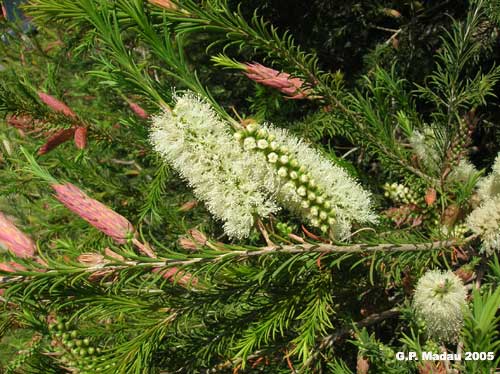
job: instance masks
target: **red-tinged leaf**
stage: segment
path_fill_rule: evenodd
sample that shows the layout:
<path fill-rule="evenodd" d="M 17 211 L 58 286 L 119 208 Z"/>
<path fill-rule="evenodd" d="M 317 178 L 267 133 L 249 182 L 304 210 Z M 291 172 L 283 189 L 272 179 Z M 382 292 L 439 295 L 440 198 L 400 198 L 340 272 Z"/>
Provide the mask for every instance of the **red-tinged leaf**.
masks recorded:
<path fill-rule="evenodd" d="M 303 231 L 306 235 L 306 236 L 316 241 L 320 241 L 326 243 L 327 241 L 316 235 L 308 231 L 304 226 L 305 225 L 301 225 L 302 232 Z"/>
<path fill-rule="evenodd" d="M 60 130 L 50 137 L 44 145 L 38 150 L 38 155 L 43 155 L 47 153 L 55 148 L 61 144 L 71 139 L 74 135 L 75 129 L 71 128 L 72 129 L 66 129 Z"/>

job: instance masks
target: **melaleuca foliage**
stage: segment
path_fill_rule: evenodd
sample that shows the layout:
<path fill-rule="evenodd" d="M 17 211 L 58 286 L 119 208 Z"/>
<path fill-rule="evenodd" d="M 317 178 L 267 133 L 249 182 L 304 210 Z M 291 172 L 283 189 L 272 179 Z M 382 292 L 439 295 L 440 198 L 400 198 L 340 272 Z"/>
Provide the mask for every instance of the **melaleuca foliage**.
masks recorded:
<path fill-rule="evenodd" d="M 487 372 L 498 365 L 498 245 L 497 147 L 488 134 L 496 133 L 495 91 L 500 72 L 496 65 L 496 2 L 476 1 L 466 4 L 379 1 L 370 4 L 313 2 L 301 4 L 214 0 L 31 0 L 25 8 L 37 30 L 26 35 L 15 24 L 1 21 L 0 138 L 0 337 L 0 363 L 7 372 L 29 373 L 296 372 L 420 373 L 443 370 L 443 362 L 398 361 L 396 351 L 455 352 L 458 348 L 496 353 L 493 360 L 449 363 L 458 373 Z"/>

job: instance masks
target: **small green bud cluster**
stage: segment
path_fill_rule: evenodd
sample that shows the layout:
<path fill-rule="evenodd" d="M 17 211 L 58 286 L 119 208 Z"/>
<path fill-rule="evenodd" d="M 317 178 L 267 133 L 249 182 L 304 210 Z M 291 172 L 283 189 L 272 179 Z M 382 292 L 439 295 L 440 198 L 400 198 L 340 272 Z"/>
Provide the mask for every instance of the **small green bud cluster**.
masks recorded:
<path fill-rule="evenodd" d="M 413 191 L 405 185 L 396 183 L 388 184 L 390 183 L 385 183 L 384 187 L 383 187 L 385 191 L 384 196 L 392 200 L 397 203 L 410 204 L 417 205 L 419 198 L 416 192 Z"/>
<path fill-rule="evenodd" d="M 40 345 L 41 341 L 40 339 L 36 341 L 33 341 L 32 345 L 28 348 L 22 350 L 22 351 L 18 352 L 14 360 L 10 361 L 8 365 L 5 369 L 5 374 L 12 374 L 18 372 L 17 369 L 23 366 L 26 361 L 33 355 Z"/>
<path fill-rule="evenodd" d="M 80 374 L 88 374 L 111 368 L 114 363 L 103 366 L 100 356 L 102 351 L 100 347 L 95 347 L 89 338 L 81 335 L 78 330 L 72 329 L 69 322 L 64 322 L 59 316 L 56 321 L 48 326 L 52 334 L 52 338 L 56 343 L 53 348 L 55 352 L 59 354 L 59 360 L 64 367 L 70 368 Z"/>
<path fill-rule="evenodd" d="M 466 225 L 462 223 L 463 224 L 458 224 L 454 226 L 451 230 L 446 226 L 442 226 L 442 232 L 447 235 L 452 235 L 453 237 L 460 238 L 464 238 L 469 230 L 469 229 Z"/>
<path fill-rule="evenodd" d="M 286 237 L 294 231 L 294 227 L 284 222 L 278 222 L 276 225 L 276 229 L 283 235 Z"/>
<path fill-rule="evenodd" d="M 269 131 L 252 122 L 243 130 L 238 131 L 233 135 L 240 143 L 244 150 L 260 152 L 265 155 L 267 161 L 272 167 L 276 169 L 277 174 L 284 184 L 295 190 L 298 195 L 301 199 L 301 208 L 312 225 L 321 229 L 321 231 L 326 232 L 330 226 L 336 223 L 335 213 L 330 202 L 331 197 L 319 188 L 315 180 L 311 176 L 303 165 L 293 156 L 288 148 L 279 144 L 276 140 L 274 135 L 269 133 Z"/>

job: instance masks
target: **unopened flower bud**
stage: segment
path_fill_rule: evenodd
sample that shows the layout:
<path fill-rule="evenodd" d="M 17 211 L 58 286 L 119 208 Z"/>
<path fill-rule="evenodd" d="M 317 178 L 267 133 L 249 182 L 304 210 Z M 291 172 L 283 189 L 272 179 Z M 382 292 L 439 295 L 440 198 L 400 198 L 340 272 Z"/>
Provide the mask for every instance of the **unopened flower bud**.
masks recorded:
<path fill-rule="evenodd" d="M 278 169 L 278 174 L 280 177 L 285 178 L 288 174 L 288 172 L 286 168 L 284 167 L 280 167 L 279 171 Z"/>
<path fill-rule="evenodd" d="M 318 207 L 314 206 L 312 208 L 311 206 L 310 213 L 313 216 L 317 216 L 319 212 Z"/>
<path fill-rule="evenodd" d="M 190 251 L 196 251 L 198 248 L 197 244 L 192 240 L 187 238 L 180 238 L 178 241 L 179 245 L 184 249 Z"/>
<path fill-rule="evenodd" d="M 246 129 L 249 133 L 253 133 L 257 130 L 259 126 L 255 123 L 250 123 L 246 128 Z"/>
<path fill-rule="evenodd" d="M 267 157 L 269 162 L 272 163 L 276 163 L 278 160 L 278 155 L 276 153 L 272 152 L 270 153 L 269 153 Z"/>
<path fill-rule="evenodd" d="M 192 237 L 195 241 L 197 243 L 203 246 L 207 243 L 207 237 L 201 232 L 195 229 L 191 229 L 187 231 Z"/>
<path fill-rule="evenodd" d="M 16 227 L 4 214 L 0 212 L 0 244 L 9 250 L 18 257 L 23 258 L 29 257 L 33 257 L 36 249 L 34 242 L 25 234 Z"/>
<path fill-rule="evenodd" d="M 297 190 L 297 194 L 300 196 L 306 196 L 307 192 L 306 188 L 304 186 L 300 186 Z"/>
<path fill-rule="evenodd" d="M 257 147 L 260 149 L 266 149 L 268 146 L 269 145 L 267 140 L 263 139 L 259 139 L 257 142 Z"/>
<path fill-rule="evenodd" d="M 255 148 L 256 148 L 257 145 L 255 139 L 252 137 L 247 137 L 244 141 L 243 146 L 245 150 L 251 150 Z"/>
<path fill-rule="evenodd" d="M 280 156 L 280 163 L 285 164 L 287 164 L 289 160 L 288 156 L 287 155 L 284 155 Z"/>

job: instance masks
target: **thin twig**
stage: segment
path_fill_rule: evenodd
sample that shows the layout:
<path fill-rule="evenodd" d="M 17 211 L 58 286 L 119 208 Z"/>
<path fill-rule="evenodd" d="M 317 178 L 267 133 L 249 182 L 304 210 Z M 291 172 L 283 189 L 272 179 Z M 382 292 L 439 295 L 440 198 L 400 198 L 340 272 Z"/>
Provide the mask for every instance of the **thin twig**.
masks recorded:
<path fill-rule="evenodd" d="M 428 251 L 451 247 L 463 244 L 476 238 L 478 235 L 472 235 L 464 239 L 452 239 L 448 240 L 423 243 L 413 243 L 399 244 L 387 243 L 375 245 L 369 244 L 337 245 L 318 243 L 320 244 L 312 244 L 308 243 L 291 245 L 285 245 L 269 247 L 265 247 L 258 250 L 227 250 L 212 257 L 198 257 L 181 260 L 162 259 L 159 261 L 150 262 L 130 261 L 119 262 L 105 261 L 99 264 L 88 267 L 82 270 L 91 273 L 104 270 L 115 271 L 135 267 L 161 267 L 187 266 L 189 265 L 221 261 L 229 257 L 235 259 L 255 257 L 279 253 L 295 254 L 306 253 L 319 253 L 323 254 L 338 253 L 390 252 L 419 251 Z M 58 273 L 58 270 L 49 270 L 45 272 L 37 273 L 41 276 L 50 275 L 54 273 Z M 12 282 L 13 277 L 9 277 L 5 279 L 0 278 L 0 283 Z M 23 279 L 25 276 L 17 276 L 15 280 Z M 147 255 L 154 258 L 154 254 L 148 254 L 146 250 Z M 17 275 L 24 272 L 18 272 Z"/>
<path fill-rule="evenodd" d="M 345 327 L 338 330 L 333 333 L 322 338 L 319 345 L 317 350 L 309 358 L 305 363 L 303 367 L 308 368 L 312 363 L 317 358 L 321 351 L 331 346 L 339 339 L 347 335 L 351 335 L 355 331 L 353 327 Z M 369 326 L 377 323 L 389 318 L 397 317 L 400 313 L 399 308 L 393 308 L 379 313 L 375 313 L 356 323 L 355 324 L 357 329 Z"/>

